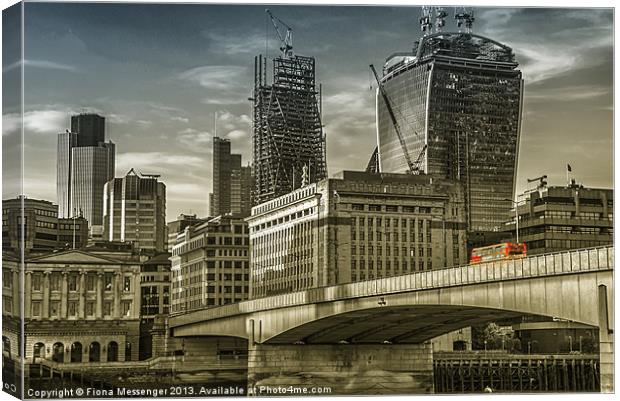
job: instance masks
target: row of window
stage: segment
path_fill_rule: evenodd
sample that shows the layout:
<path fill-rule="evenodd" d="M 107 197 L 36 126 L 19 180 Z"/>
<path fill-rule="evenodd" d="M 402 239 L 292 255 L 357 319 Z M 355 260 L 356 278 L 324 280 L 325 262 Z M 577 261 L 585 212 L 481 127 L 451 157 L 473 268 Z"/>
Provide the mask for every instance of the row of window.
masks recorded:
<path fill-rule="evenodd" d="M 409 206 L 370 204 L 365 204 L 351 203 L 351 210 L 356 211 L 386 212 L 394 213 L 398 213 L 400 212 L 405 213 L 428 214 L 432 213 L 432 208 L 425 206 Z"/>
<path fill-rule="evenodd" d="M 250 233 L 255 233 L 270 227 L 274 226 L 298 219 L 303 217 L 308 216 L 314 213 L 315 209 L 314 207 L 310 207 L 301 211 L 289 214 L 289 215 L 268 221 L 264 223 L 258 224 L 250 228 Z"/>
<path fill-rule="evenodd" d="M 61 301 L 53 300 L 49 302 L 49 318 L 60 317 L 61 313 Z M 67 301 L 67 317 L 78 317 L 79 302 L 77 301 Z M 95 317 L 96 311 L 96 301 L 86 301 L 84 304 L 84 313 L 86 317 Z M 42 301 L 31 301 L 31 317 L 42 317 Z M 104 301 L 102 304 L 102 314 L 104 317 L 108 317 L 112 316 L 113 308 L 113 301 Z M 129 316 L 131 311 L 132 301 L 128 300 L 123 300 L 121 303 L 121 316 Z"/>
<path fill-rule="evenodd" d="M 49 276 L 50 291 L 61 291 L 61 273 L 57 272 L 52 272 Z M 77 273 L 69 273 L 67 276 L 67 285 L 68 291 L 73 292 L 78 291 L 79 285 L 79 278 Z M 42 291 L 43 273 L 32 273 L 31 282 L 31 287 L 32 291 Z M 96 274 L 87 274 L 84 275 L 86 291 L 96 291 Z M 106 291 L 112 291 L 113 285 L 114 273 L 104 273 L 103 278 L 103 289 Z M 124 292 L 130 292 L 132 287 L 132 278 L 129 276 L 123 276 L 122 281 L 122 287 Z"/>

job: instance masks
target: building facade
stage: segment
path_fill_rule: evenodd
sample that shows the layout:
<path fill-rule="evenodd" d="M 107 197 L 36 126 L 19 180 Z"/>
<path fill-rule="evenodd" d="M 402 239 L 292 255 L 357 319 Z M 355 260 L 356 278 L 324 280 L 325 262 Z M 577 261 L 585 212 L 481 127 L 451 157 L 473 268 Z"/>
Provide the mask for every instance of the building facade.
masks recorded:
<path fill-rule="evenodd" d="M 39 358 L 61 363 L 91 363 L 138 360 L 140 298 L 139 286 L 140 262 L 128 252 L 111 252 L 99 253 L 80 250 L 68 250 L 25 259 L 24 306 L 24 345 L 26 362 L 32 362 Z M 19 288 L 18 259 L 3 256 L 3 327 L 5 336 L 18 338 L 9 328 L 13 326 L 19 326 L 20 312 L 17 288 Z M 122 253 L 118 259 L 111 256 Z"/>
<path fill-rule="evenodd" d="M 23 231 L 25 241 L 23 245 L 25 253 L 33 251 L 50 251 L 56 249 L 80 249 L 86 247 L 88 236 L 88 223 L 86 219 L 79 217 L 68 219 L 58 218 L 58 206 L 48 201 L 20 197 L 12 199 L 7 199 L 2 201 L 2 228 L 3 250 L 12 250 L 17 253 L 21 247 L 21 235 Z"/>
<path fill-rule="evenodd" d="M 302 171 L 305 165 L 308 169 L 310 183 L 327 177 L 325 142 L 321 119 L 320 101 L 315 80 L 315 61 L 313 57 L 297 56 L 280 56 L 273 59 L 273 78 L 271 83 L 267 83 L 267 59 L 261 55 L 255 58 L 255 77 L 253 119 L 254 204 L 259 204 L 283 195 L 302 186 Z"/>
<path fill-rule="evenodd" d="M 77 134 L 77 147 L 95 147 L 99 145 L 99 143 L 105 142 L 105 118 L 93 113 L 82 113 L 77 115 L 73 115 L 71 118 L 71 132 Z"/>
<path fill-rule="evenodd" d="M 153 339 L 153 334 L 152 332 L 156 317 L 169 314 L 170 310 L 171 263 L 169 253 L 162 253 L 148 259 L 141 264 L 140 273 L 140 336 L 139 359 L 142 360 L 152 357 Z"/>
<path fill-rule="evenodd" d="M 460 181 L 464 185 L 466 201 L 466 215 L 471 238 L 477 238 L 473 233 L 498 232 L 508 217 L 514 195 L 522 109 L 523 81 L 512 49 L 495 41 L 476 34 L 437 32 L 421 37 L 410 54 L 396 53 L 388 58 L 383 70 L 384 74 L 380 80 L 391 106 L 411 160 L 419 161 L 421 170 L 427 174 Z M 384 97 L 378 89 L 377 94 L 377 131 L 380 171 L 401 173 L 408 170 L 405 154 Z"/>
<path fill-rule="evenodd" d="M 66 218 L 82 215 L 89 221 L 91 235 L 98 236 L 102 235 L 103 197 L 103 187 L 105 183 L 114 177 L 115 165 L 115 145 L 111 142 L 105 142 L 105 118 L 95 114 L 80 114 L 71 117 L 72 132 L 67 131 L 58 135 L 57 156 L 57 197 L 59 204 L 59 217 Z"/>
<path fill-rule="evenodd" d="M 170 253 L 172 252 L 172 248 L 176 245 L 177 241 L 177 236 L 182 233 L 184 233 L 186 227 L 197 224 L 206 220 L 204 219 L 198 218 L 196 214 L 192 215 L 181 214 L 176 218 L 178 219 L 167 223 L 167 252 Z"/>
<path fill-rule="evenodd" d="M 251 167 L 242 166 L 242 156 L 239 154 L 231 154 L 231 144 L 230 140 L 217 137 L 213 138 L 213 192 L 209 196 L 209 212 L 211 216 L 216 216 L 231 213 L 237 215 L 247 216 L 250 214 L 251 202 Z"/>
<path fill-rule="evenodd" d="M 518 212 L 513 211 L 512 221 L 507 227 L 514 239 L 516 230 L 515 213 L 519 215 L 519 242 L 526 243 L 528 255 L 533 255 L 572 249 L 609 245 L 613 243 L 613 189 L 587 188 L 574 184 L 566 186 L 558 186 L 546 187 L 528 194 L 519 203 Z"/>
<path fill-rule="evenodd" d="M 177 243 L 173 248 L 171 260 L 172 282 L 172 312 L 177 313 L 200 308 L 216 306 L 242 301 L 248 298 L 249 290 L 249 240 L 247 224 L 240 216 L 223 215 L 196 225 L 188 226 L 183 234 L 179 235 Z"/>
<path fill-rule="evenodd" d="M 404 174 L 378 174 L 344 171 L 339 178 L 326 179 L 254 207 L 248 221 L 250 232 L 251 254 L 251 294 L 252 298 L 396 275 L 462 264 L 467 262 L 463 188 L 458 182 Z"/>
<path fill-rule="evenodd" d="M 154 253 L 166 252 L 167 239 L 165 218 L 166 198 L 166 185 L 159 181 L 157 175 L 140 175 L 132 169 L 124 177 L 112 179 L 104 185 L 103 232 L 103 239 L 110 241 L 132 242 L 141 252 Z"/>

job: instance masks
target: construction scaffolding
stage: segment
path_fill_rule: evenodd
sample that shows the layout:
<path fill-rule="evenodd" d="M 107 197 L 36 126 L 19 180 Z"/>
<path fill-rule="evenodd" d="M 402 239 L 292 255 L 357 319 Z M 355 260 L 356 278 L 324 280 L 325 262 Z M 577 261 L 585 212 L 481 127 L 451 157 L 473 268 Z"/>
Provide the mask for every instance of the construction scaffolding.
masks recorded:
<path fill-rule="evenodd" d="M 300 56 L 281 56 L 273 59 L 273 81 L 269 85 L 267 81 L 267 58 L 260 55 L 255 58 L 255 82 L 253 102 L 253 154 L 255 186 L 254 203 L 259 204 L 301 187 L 304 165 L 308 171 L 309 182 L 315 182 L 327 177 L 325 139 L 322 127 L 320 108 L 320 93 L 316 91 L 315 76 L 315 58 Z"/>

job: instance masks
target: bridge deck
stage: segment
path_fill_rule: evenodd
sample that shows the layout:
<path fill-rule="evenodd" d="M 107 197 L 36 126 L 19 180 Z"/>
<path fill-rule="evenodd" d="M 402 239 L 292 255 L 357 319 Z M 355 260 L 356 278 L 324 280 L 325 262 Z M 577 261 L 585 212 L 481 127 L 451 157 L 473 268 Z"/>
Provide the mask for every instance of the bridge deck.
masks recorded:
<path fill-rule="evenodd" d="M 237 315 L 291 306 L 342 300 L 346 299 L 385 295 L 395 293 L 478 284 L 482 283 L 598 271 L 613 270 L 614 254 L 613 246 L 601 247 L 560 252 L 515 259 L 489 262 L 420 272 L 384 278 L 312 289 L 286 294 L 271 296 L 213 308 L 202 309 L 171 317 L 170 327 L 176 327 L 201 321 L 212 320 Z"/>

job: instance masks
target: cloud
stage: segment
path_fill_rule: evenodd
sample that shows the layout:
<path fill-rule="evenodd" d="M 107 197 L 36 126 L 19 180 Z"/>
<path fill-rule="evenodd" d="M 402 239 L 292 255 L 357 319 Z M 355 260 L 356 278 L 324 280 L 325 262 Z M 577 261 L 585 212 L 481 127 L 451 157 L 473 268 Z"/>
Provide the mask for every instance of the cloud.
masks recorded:
<path fill-rule="evenodd" d="M 184 123 L 189 123 L 189 119 L 188 118 L 175 116 L 170 118 L 172 121 L 176 121 Z"/>
<path fill-rule="evenodd" d="M 227 138 L 235 140 L 235 139 L 239 139 L 244 138 L 249 136 L 249 132 L 248 131 L 238 130 L 232 130 L 234 131 L 230 131 L 226 136 Z"/>
<path fill-rule="evenodd" d="M 197 67 L 183 72 L 176 77 L 183 81 L 198 85 L 205 88 L 208 96 L 202 99 L 202 103 L 207 104 L 239 104 L 246 103 L 251 90 L 251 78 L 248 74 L 248 69 L 242 66 L 228 65 L 217 65 L 213 66 L 205 66 Z"/>
<path fill-rule="evenodd" d="M 229 91 L 240 86 L 239 80 L 243 78 L 248 68 L 234 65 L 214 65 L 212 66 L 203 66 L 194 68 L 183 72 L 179 74 L 179 78 L 186 81 L 197 84 L 207 89 L 216 90 Z"/>
<path fill-rule="evenodd" d="M 562 102 L 581 101 L 606 95 L 611 93 L 612 88 L 605 86 L 577 85 L 578 86 L 560 87 L 542 90 L 526 91 L 525 94 L 527 100 L 540 101 L 558 101 Z"/>
<path fill-rule="evenodd" d="M 49 69 L 69 71 L 77 71 L 77 69 L 73 66 L 50 61 L 46 60 L 30 60 L 26 59 L 23 64 L 27 67 L 32 67 L 36 68 Z M 3 68 L 3 74 L 9 71 L 21 67 L 21 59 Z"/>
<path fill-rule="evenodd" d="M 206 145 L 211 144 L 212 138 L 213 136 L 211 132 L 204 131 L 200 131 L 192 128 L 188 128 L 178 132 L 177 140 L 186 147 L 191 150 L 203 152 Z M 207 148 L 209 153 L 212 151 L 210 146 Z"/>
<path fill-rule="evenodd" d="M 242 35 L 237 34 L 233 31 L 216 31 L 211 30 L 207 31 L 203 31 L 202 35 L 210 41 L 209 48 L 213 53 L 229 55 L 254 54 L 265 48 L 265 40 L 264 33 L 254 32 Z"/>
<path fill-rule="evenodd" d="M 116 169 L 124 173 L 132 168 L 147 173 L 158 173 L 172 168 L 181 170 L 185 167 L 205 168 L 205 160 L 197 156 L 189 156 L 185 154 L 173 154 L 161 152 L 129 152 L 118 154 L 116 158 Z"/>
<path fill-rule="evenodd" d="M 24 132 L 26 136 L 30 133 L 37 134 L 57 134 L 65 130 L 68 126 L 68 111 L 46 110 L 34 110 L 24 113 L 23 119 Z M 3 115 L 3 135 L 7 135 L 20 129 L 22 120 L 20 113 L 9 113 Z"/>

